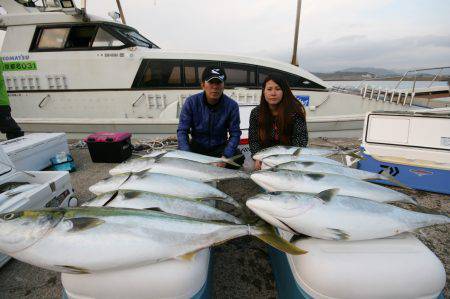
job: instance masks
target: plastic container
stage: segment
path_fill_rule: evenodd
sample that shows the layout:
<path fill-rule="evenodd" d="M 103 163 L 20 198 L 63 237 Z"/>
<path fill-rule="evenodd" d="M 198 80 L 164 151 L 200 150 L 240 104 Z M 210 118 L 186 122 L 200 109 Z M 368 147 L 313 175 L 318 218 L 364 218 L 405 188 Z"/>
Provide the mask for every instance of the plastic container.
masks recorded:
<path fill-rule="evenodd" d="M 65 152 L 61 152 L 56 155 L 50 159 L 52 165 L 49 170 L 60 171 L 67 171 L 72 172 L 76 170 L 75 164 L 73 158 L 70 154 L 66 154 Z"/>
<path fill-rule="evenodd" d="M 90 154 L 92 161 L 98 163 L 118 163 L 122 162 L 130 157 L 132 153 L 131 137 L 131 133 L 125 132 L 98 132 L 88 136 L 83 140 L 87 143 Z"/>
<path fill-rule="evenodd" d="M 402 298 L 443 298 L 442 291 L 445 286 L 446 276 L 444 268 L 438 257 L 421 242 L 411 234 L 405 234 L 390 238 L 350 242 L 323 240 L 312 238 L 300 240 L 295 243 L 299 248 L 307 250 L 308 254 L 296 256 L 287 255 L 275 249 L 269 248 L 269 252 L 277 288 L 278 298 L 349 298 L 375 298 L 379 299 Z M 285 239 L 289 239 L 290 234 L 283 231 L 281 234 Z"/>

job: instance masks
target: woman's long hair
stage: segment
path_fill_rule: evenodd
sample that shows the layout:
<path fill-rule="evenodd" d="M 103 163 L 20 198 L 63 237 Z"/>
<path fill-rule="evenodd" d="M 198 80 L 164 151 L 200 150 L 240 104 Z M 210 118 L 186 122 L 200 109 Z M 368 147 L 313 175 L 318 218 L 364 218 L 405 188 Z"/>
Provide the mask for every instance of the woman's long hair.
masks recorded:
<path fill-rule="evenodd" d="M 260 143 L 266 146 L 271 145 L 271 132 L 275 121 L 278 130 L 279 138 L 281 144 L 286 145 L 290 145 L 290 139 L 293 133 L 293 119 L 294 115 L 298 115 L 304 119 L 305 119 L 305 110 L 300 101 L 296 99 L 291 90 L 286 79 L 279 75 L 275 74 L 269 74 L 265 79 L 262 86 L 262 90 L 261 99 L 259 107 L 259 115 L 258 124 L 259 130 L 258 134 Z M 273 81 L 278 85 L 279 85 L 283 93 L 282 99 L 277 106 L 277 114 L 276 119 L 272 114 L 264 95 L 265 88 L 268 81 Z"/>

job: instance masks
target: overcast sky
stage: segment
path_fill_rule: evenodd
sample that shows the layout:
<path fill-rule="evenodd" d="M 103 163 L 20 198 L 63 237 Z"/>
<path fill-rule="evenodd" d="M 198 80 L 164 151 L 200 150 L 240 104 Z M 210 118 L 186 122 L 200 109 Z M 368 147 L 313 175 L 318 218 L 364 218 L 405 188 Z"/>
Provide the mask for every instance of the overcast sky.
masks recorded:
<path fill-rule="evenodd" d="M 311 71 L 333 71 L 349 67 L 380 67 L 394 69 L 450 65 L 450 0 L 302 0 L 302 6 L 299 45 L 299 59 L 301 66 Z M 121 0 L 127 23 L 163 48 L 226 52 L 271 58 L 288 62 L 291 60 L 297 0 L 146 0 Z M 89 13 L 107 17 L 109 11 L 118 11 L 115 0 L 87 0 L 87 9 Z"/>

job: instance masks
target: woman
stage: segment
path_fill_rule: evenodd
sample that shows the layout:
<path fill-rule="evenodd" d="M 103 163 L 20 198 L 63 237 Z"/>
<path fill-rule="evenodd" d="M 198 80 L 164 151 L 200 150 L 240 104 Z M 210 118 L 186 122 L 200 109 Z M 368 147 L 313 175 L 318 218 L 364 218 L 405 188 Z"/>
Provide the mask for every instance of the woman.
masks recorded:
<path fill-rule="evenodd" d="M 276 145 L 285 145 L 305 147 L 308 141 L 308 135 L 305 116 L 305 110 L 300 101 L 296 99 L 289 87 L 287 81 L 282 77 L 275 74 L 271 74 L 264 80 L 260 104 L 251 111 L 249 129 L 249 144 L 252 155 L 265 148 Z M 261 161 L 255 161 L 255 170 L 261 169 Z"/>

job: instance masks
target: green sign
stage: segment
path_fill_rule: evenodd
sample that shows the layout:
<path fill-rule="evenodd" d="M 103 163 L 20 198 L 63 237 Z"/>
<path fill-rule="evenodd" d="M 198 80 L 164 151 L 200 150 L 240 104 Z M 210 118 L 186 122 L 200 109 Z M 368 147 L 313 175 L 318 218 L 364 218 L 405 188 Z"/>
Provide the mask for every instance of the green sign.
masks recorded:
<path fill-rule="evenodd" d="M 13 62 L 3 62 L 3 71 L 22 71 L 37 70 L 37 65 L 35 61 L 15 61 Z"/>

